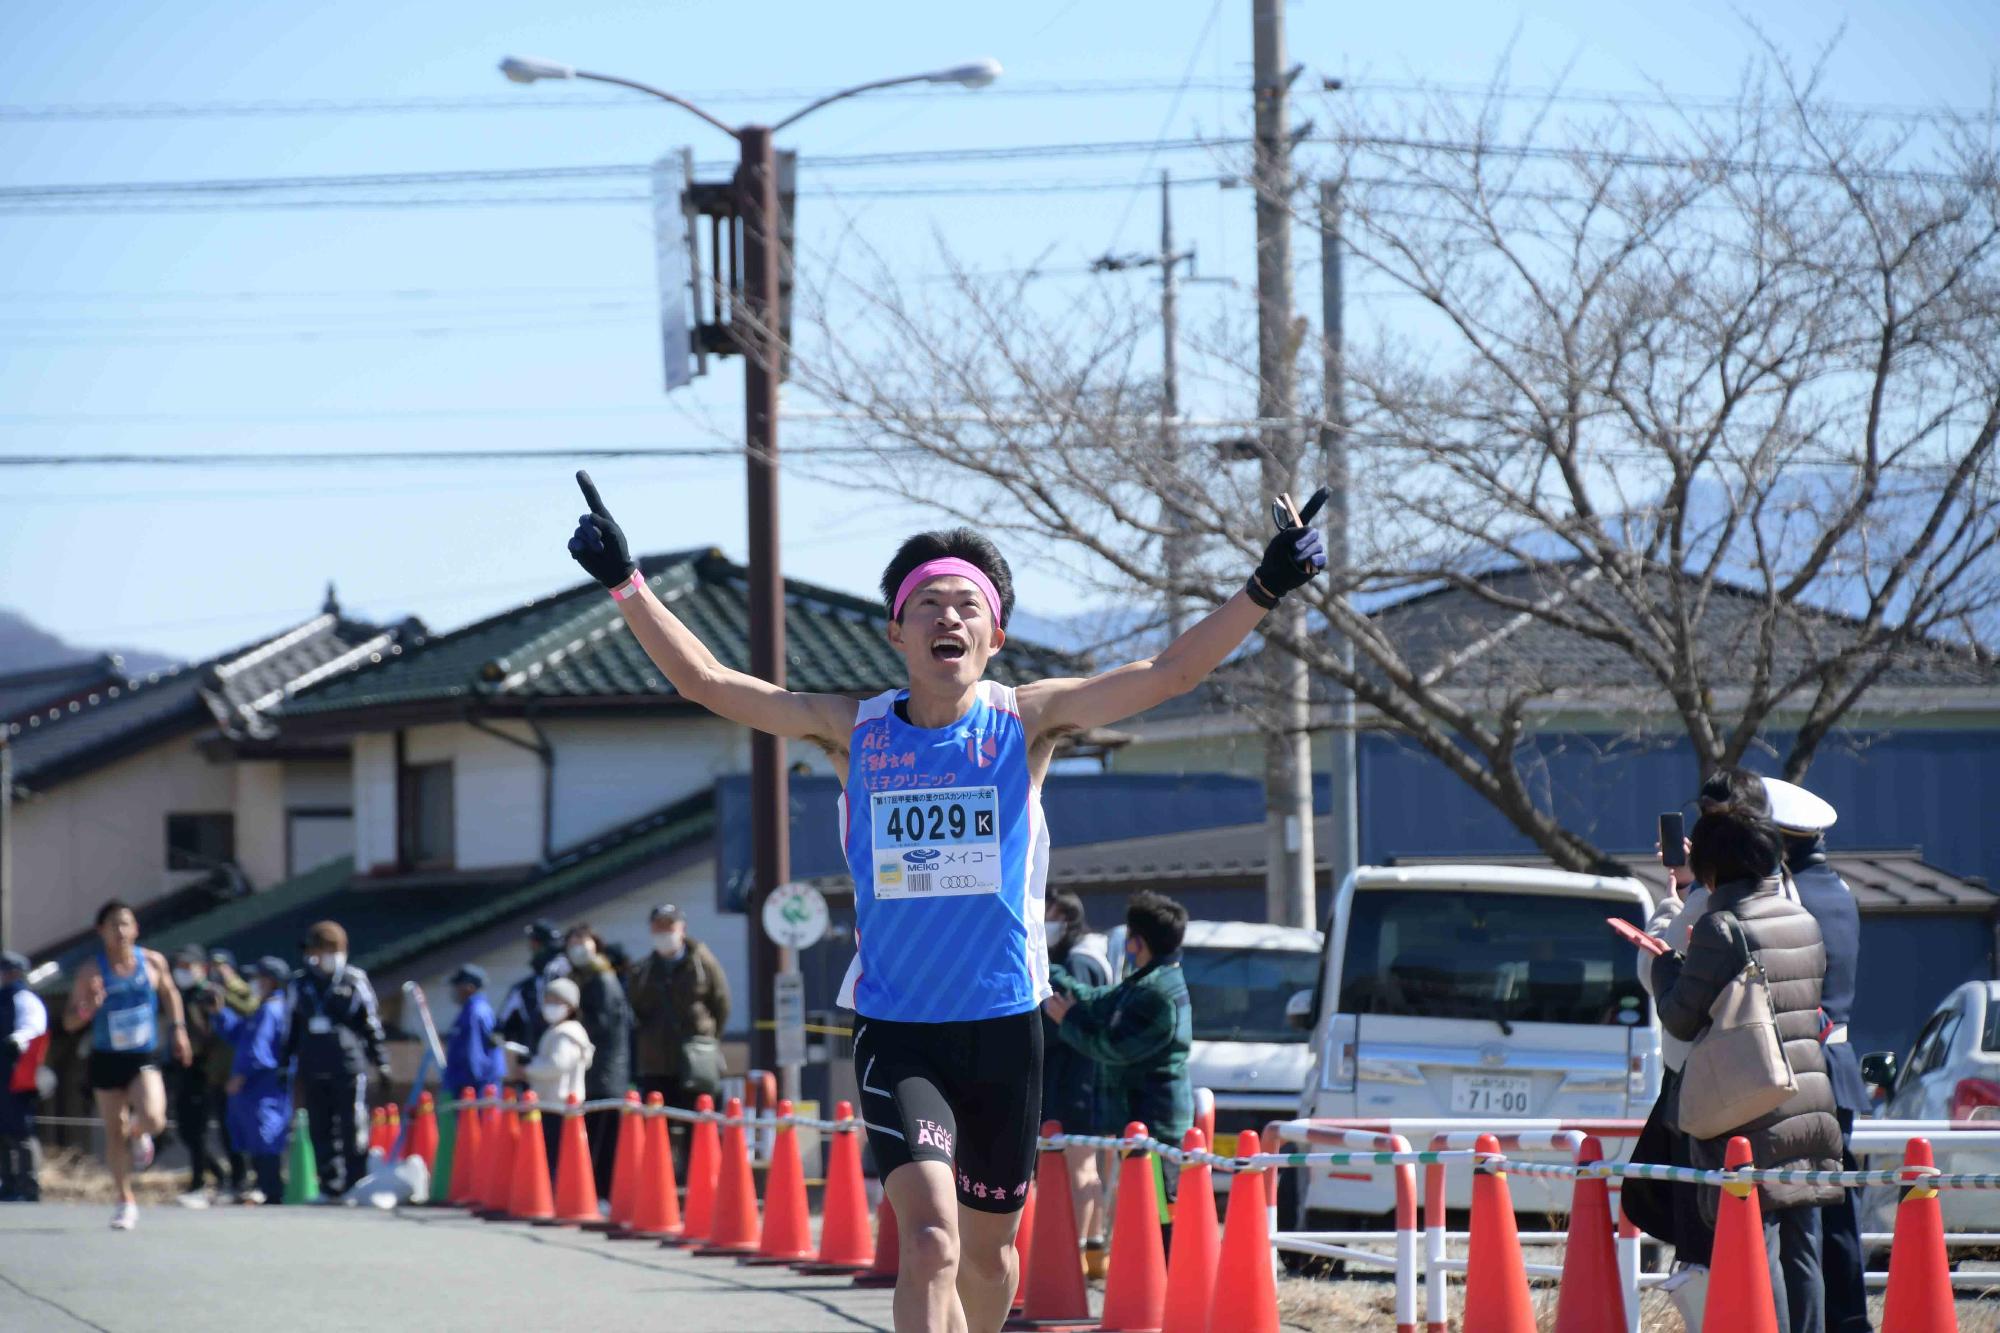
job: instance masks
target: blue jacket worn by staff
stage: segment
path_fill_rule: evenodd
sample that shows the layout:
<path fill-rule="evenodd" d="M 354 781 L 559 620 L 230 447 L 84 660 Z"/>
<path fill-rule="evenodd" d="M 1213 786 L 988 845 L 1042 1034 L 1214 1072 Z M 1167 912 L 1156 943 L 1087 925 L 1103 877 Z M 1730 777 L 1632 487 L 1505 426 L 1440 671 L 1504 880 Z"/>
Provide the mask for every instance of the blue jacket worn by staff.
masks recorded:
<path fill-rule="evenodd" d="M 462 1005 L 446 1036 L 444 1085 L 447 1095 L 456 1096 L 467 1087 L 480 1091 L 489 1084 L 499 1085 L 506 1080 L 505 1051 L 495 1043 L 496 1020 L 493 1008 L 483 991 L 486 978 L 482 969 L 467 965 L 451 978 L 453 985 L 471 985 L 476 987 Z"/>
<path fill-rule="evenodd" d="M 253 1157 L 271 1156 L 283 1153 L 292 1111 L 280 1048 L 286 1024 L 286 996 L 275 990 L 247 1018 L 226 1006 L 215 1011 L 216 1032 L 234 1047 L 231 1084 L 235 1090 L 228 1094 L 226 1117 L 231 1147 Z"/>

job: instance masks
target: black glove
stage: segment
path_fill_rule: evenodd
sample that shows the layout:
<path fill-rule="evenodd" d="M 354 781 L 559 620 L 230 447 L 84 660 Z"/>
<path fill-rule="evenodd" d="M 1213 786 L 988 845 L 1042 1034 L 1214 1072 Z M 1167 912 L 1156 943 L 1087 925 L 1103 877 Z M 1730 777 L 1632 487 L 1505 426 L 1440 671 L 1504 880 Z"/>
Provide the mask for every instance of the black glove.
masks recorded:
<path fill-rule="evenodd" d="M 586 471 L 578 470 L 576 478 L 591 511 L 580 516 L 576 530 L 568 545 L 569 552 L 580 566 L 608 589 L 616 588 L 628 579 L 637 567 L 630 555 L 624 535 L 605 507 Z"/>
<path fill-rule="evenodd" d="M 1273 504 L 1273 515 L 1280 529 L 1268 544 L 1261 562 L 1246 585 L 1245 592 L 1254 603 L 1267 610 L 1273 608 L 1285 594 L 1301 586 L 1326 567 L 1326 556 L 1321 535 L 1309 525 L 1329 496 L 1327 488 L 1321 487 L 1298 514 L 1299 523 L 1293 526 L 1277 504 Z"/>

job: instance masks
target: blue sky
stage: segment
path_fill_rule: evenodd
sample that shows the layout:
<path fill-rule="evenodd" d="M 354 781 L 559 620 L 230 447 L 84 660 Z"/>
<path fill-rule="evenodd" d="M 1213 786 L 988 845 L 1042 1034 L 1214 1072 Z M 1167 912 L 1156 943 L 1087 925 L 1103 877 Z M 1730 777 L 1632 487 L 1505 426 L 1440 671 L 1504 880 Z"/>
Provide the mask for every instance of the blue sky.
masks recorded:
<path fill-rule="evenodd" d="M 991 90 L 859 101 L 821 112 L 783 140 L 804 156 L 1247 133 L 1251 26 L 1248 0 L 1113 5 L 1044 0 L 1008 5 L 605 4 L 237 5 L 183 1 L 0 9 L 8 76 L 0 100 L 0 186 L 643 163 L 684 144 L 715 160 L 731 146 L 692 118 L 636 94 L 629 106 L 545 109 L 608 91 L 581 85 L 514 87 L 494 71 L 502 54 L 532 54 L 653 82 L 697 98 L 732 122 L 785 112 L 813 91 L 992 55 L 1008 72 Z M 0 454 L 706 444 L 737 437 L 742 371 L 729 361 L 672 398 L 661 393 L 650 212 L 643 202 L 535 206 L 0 214 Z M 204 469 L 0 469 L 0 602 L 82 646 L 131 644 L 197 659 L 310 614 L 331 578 L 353 612 L 454 626 L 574 580 L 564 543 L 580 507 L 567 463 Z M 1383 81 L 1484 82 L 1510 43 L 1516 81 L 1597 90 L 1727 95 L 1755 43 L 1734 6 L 1707 0 L 1662 7 L 1595 3 L 1350 5 L 1301 0 L 1288 10 L 1291 57 L 1319 77 Z M 934 234 L 979 267 L 1079 268 L 1108 249 L 1143 249 L 1157 238 L 1157 171 L 1213 176 L 1217 163 L 1202 153 L 809 173 L 800 207 L 801 267 L 832 251 L 845 231 L 934 271 Z M 1831 98 L 1863 103 L 1983 105 L 1991 95 L 2000 10 L 1988 0 L 1811 4 L 1758 4 L 1757 21 L 1788 49 L 1807 55 L 1846 26 L 1825 87 Z M 714 544 L 741 558 L 744 534 L 742 465 L 719 460 L 591 464 L 606 500 L 643 550 Z M 789 573 L 866 593 L 897 532 L 923 520 L 840 487 L 788 476 L 782 494 Z M 100 104 L 499 97 L 525 109 L 88 119 L 29 118 L 8 109 Z M 1176 224 L 1210 274 L 1250 277 L 1251 205 L 1247 192 L 1193 184 L 1176 192 Z M 870 191 L 942 181 L 1088 181 L 1111 188 L 1057 195 L 883 197 Z M 1015 559 L 1024 609 L 1050 615 L 1078 609 L 1079 596 L 1041 561 Z M 1008 90 L 1123 80 L 1147 89 L 1082 97 Z M 1214 285 L 1190 290 L 1190 325 L 1242 296 Z M 1350 314 L 1350 336 L 1396 314 L 1389 303 Z M 1051 284 L 1147 281 L 1057 273 Z M 776 102 L 743 98 L 746 89 L 788 90 Z"/>

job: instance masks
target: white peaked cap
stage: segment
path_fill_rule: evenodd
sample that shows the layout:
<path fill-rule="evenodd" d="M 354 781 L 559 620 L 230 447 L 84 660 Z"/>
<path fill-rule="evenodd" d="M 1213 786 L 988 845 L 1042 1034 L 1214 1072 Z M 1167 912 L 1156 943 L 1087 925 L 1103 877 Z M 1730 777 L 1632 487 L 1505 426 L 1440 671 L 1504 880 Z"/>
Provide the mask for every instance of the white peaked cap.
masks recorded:
<path fill-rule="evenodd" d="M 1800 786 L 1770 777 L 1762 777 L 1774 823 L 1784 832 L 1799 834 L 1818 834 L 1833 826 L 1837 819 L 1837 812 L 1827 801 Z"/>

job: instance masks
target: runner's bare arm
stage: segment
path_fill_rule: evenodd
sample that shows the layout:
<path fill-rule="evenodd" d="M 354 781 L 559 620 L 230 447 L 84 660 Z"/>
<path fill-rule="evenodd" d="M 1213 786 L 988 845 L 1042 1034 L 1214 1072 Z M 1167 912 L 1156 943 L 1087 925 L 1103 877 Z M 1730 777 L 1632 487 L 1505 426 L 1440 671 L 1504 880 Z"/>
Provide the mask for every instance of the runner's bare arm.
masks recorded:
<path fill-rule="evenodd" d="M 78 966 L 69 1001 L 64 1011 L 63 1026 L 67 1032 L 76 1032 L 91 1021 L 102 1001 L 102 983 L 95 960 L 88 960 Z"/>
<path fill-rule="evenodd" d="M 1133 662 L 1092 677 L 1047 679 L 1021 686 L 1017 692 L 1024 728 L 1035 740 L 1115 723 L 1189 691 L 1209 675 L 1242 643 L 1266 612 L 1241 592 L 1185 632 L 1158 656 Z"/>
<path fill-rule="evenodd" d="M 772 735 L 810 741 L 831 755 L 844 755 L 854 724 L 857 702 L 846 696 L 789 691 L 725 665 L 647 587 L 617 604 L 629 628 L 648 656 L 683 697 L 723 717 Z"/>
<path fill-rule="evenodd" d="M 164 955 L 152 950 L 144 950 L 145 961 L 153 977 L 157 993 L 160 997 L 162 1010 L 166 1014 L 171 1034 L 170 1049 L 176 1062 L 183 1065 L 191 1064 L 191 1046 L 186 1024 L 183 1003 L 178 987 L 174 984 L 170 965 Z"/>
<path fill-rule="evenodd" d="M 809 740 L 838 761 L 845 755 L 857 704 L 842 696 L 790 692 L 723 665 L 665 605 L 640 576 L 626 540 L 586 471 L 577 471 L 576 480 L 590 511 L 581 516 L 568 548 L 578 564 L 618 597 L 618 609 L 643 649 L 683 697 L 723 717 L 778 737 Z"/>

